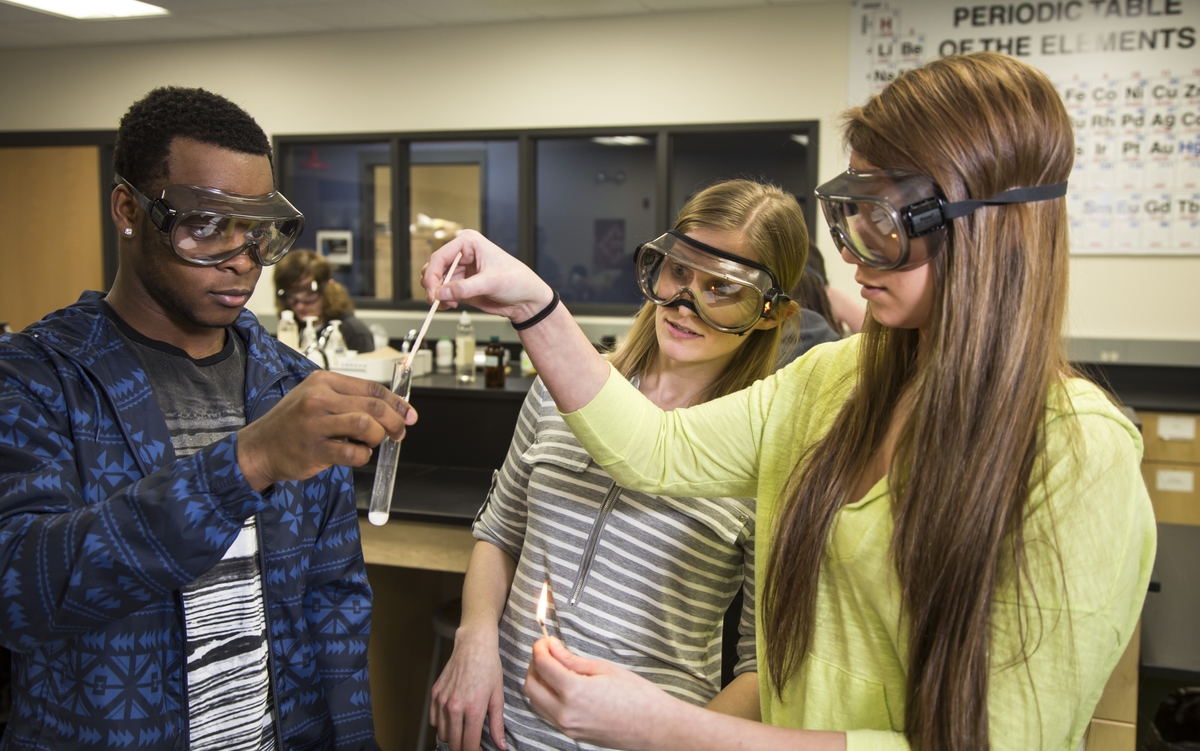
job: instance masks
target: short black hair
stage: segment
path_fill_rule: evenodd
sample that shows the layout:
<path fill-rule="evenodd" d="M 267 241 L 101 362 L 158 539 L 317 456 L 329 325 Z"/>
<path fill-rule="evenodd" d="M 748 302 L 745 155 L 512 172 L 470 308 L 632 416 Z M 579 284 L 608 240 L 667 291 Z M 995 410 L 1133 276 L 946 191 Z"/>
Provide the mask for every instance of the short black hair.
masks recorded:
<path fill-rule="evenodd" d="M 162 186 L 168 176 L 167 160 L 172 140 L 181 137 L 243 153 L 271 157 L 270 141 L 262 129 L 246 111 L 226 98 L 203 89 L 170 86 L 157 88 L 132 105 L 120 121 L 114 152 L 114 170 L 144 193 Z"/>

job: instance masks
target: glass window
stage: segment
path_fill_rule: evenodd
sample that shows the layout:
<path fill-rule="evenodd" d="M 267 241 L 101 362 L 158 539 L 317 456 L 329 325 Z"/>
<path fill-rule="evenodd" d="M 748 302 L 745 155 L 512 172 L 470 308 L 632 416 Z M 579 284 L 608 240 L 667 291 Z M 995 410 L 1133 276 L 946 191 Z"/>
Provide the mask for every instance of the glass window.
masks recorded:
<path fill-rule="evenodd" d="M 295 246 L 323 252 L 335 266 L 334 276 L 363 307 L 415 307 L 424 297 L 419 274 L 432 252 L 464 229 L 476 229 L 508 252 L 526 261 L 570 303 L 600 305 L 593 313 L 626 313 L 641 302 L 632 261 L 636 246 L 667 230 L 690 195 L 718 180 L 745 176 L 773 182 L 796 195 L 810 223 L 817 137 L 815 122 L 730 126 L 638 127 L 631 132 L 599 133 L 594 129 L 437 134 L 405 133 L 337 137 L 281 136 L 276 139 L 281 189 L 306 216 L 305 230 Z M 403 165 L 401 174 L 395 174 L 393 163 Z"/>
<path fill-rule="evenodd" d="M 752 130 L 748 131 L 677 133 L 671 136 L 671 165 L 670 186 L 672 223 L 685 202 L 696 192 L 720 180 L 735 178 L 749 178 L 772 183 L 795 195 L 803 208 L 808 204 L 808 194 L 813 190 L 808 173 L 808 136 L 805 132 Z"/>
<path fill-rule="evenodd" d="M 433 252 L 463 229 L 476 229 L 512 254 L 517 255 L 518 144 L 514 139 L 496 141 L 416 142 L 410 143 L 409 168 L 410 265 L 409 296 L 423 300 L 425 293 L 420 284 L 420 271 Z"/>
<path fill-rule="evenodd" d="M 638 244 L 656 237 L 656 159 L 653 139 L 640 137 L 594 138 L 541 138 L 536 145 L 537 224 L 536 229 L 537 272 L 569 302 L 637 303 L 642 300 L 634 273 L 633 254 Z"/>
<path fill-rule="evenodd" d="M 312 249 L 331 257 L 334 264 L 334 278 L 346 286 L 352 297 L 392 299 L 391 179 L 389 143 L 288 143 L 283 151 L 282 170 L 285 196 L 305 215 L 305 229 L 294 247 L 298 249 Z"/>

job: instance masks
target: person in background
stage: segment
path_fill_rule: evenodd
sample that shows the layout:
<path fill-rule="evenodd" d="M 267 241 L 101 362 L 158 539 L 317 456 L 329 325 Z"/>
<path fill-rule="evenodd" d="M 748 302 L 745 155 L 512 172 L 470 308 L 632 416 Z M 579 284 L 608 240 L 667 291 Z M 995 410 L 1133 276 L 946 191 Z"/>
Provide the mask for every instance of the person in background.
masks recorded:
<path fill-rule="evenodd" d="M 529 710 L 520 691 L 539 627 L 534 614 L 545 581 L 556 596 L 550 626 L 577 651 L 628 667 L 683 701 L 720 710 L 757 696 L 754 632 L 754 499 L 729 497 L 671 498 L 624 489 L 592 460 L 567 429 L 544 385 L 535 381 L 523 408 L 505 464 L 473 529 L 477 541 L 464 583 L 462 617 L 451 658 L 433 690 L 430 720 L 453 751 L 479 748 L 485 713 L 490 721 L 484 747 L 577 749 L 577 744 Z M 794 198 L 776 187 L 735 179 L 698 192 L 683 206 L 673 231 L 638 249 L 639 282 L 647 299 L 611 362 L 650 402 L 666 410 L 702 403 L 745 387 L 772 372 L 780 339 L 780 324 L 798 310 L 781 292 L 795 287 L 809 244 L 801 209 Z M 743 594 L 734 681 L 721 693 L 723 617 L 739 589 Z"/>
<path fill-rule="evenodd" d="M 270 141 L 250 115 L 227 99 L 199 88 L 157 88 L 129 108 L 117 130 L 110 212 L 119 234 L 119 267 L 110 293 L 92 292 L 16 334 L 0 335 L 0 631 L 0 642 L 13 651 L 12 707 L 1 744 L 4 748 L 81 749 L 103 746 L 148 749 L 376 749 L 366 657 L 371 608 L 349 467 L 363 464 L 385 435 L 398 440 L 416 416 L 381 384 L 315 370 L 312 362 L 276 342 L 244 307 L 264 267 L 282 258 L 301 231 L 303 217 L 274 187 Z"/>
<path fill-rule="evenodd" d="M 784 367 L 817 345 L 840 340 L 841 325 L 833 315 L 829 297 L 823 258 L 816 245 L 810 245 L 804 272 L 792 296 L 800 307 L 799 323 L 788 323 L 785 327 L 779 353 L 777 367 Z"/>
<path fill-rule="evenodd" d="M 830 304 L 830 311 L 835 321 L 843 325 L 852 334 L 857 334 L 862 332 L 868 313 L 868 305 L 864 303 L 862 299 L 851 295 L 836 287 L 826 285 L 826 294 Z"/>
<path fill-rule="evenodd" d="M 740 718 L 707 711 L 681 701 L 629 670 L 575 653 L 555 638 L 537 640 L 524 688 L 533 708 L 574 740 L 623 749 L 919 749 L 926 751 L 1077 749 L 1110 674 L 1136 629 L 1157 548 L 1154 515 L 1140 471 L 1141 435 L 1101 389 L 1072 373 L 1062 338 L 1070 263 L 1065 193 L 1076 147 L 1071 122 L 1055 87 L 1044 74 L 1017 58 L 986 52 L 942 58 L 904 73 L 845 118 L 850 169 L 816 190 L 835 241 L 871 306 L 863 335 L 824 345 L 747 389 L 698 406 L 664 412 L 603 360 L 536 274 L 476 234 L 461 237 L 432 257 L 424 279 L 430 298 L 537 324 L 520 331 L 522 342 L 576 439 L 620 486 L 647 493 L 757 496 L 758 695 Z M 463 252 L 454 280 L 438 285 L 457 252 Z"/>
<path fill-rule="evenodd" d="M 285 256 L 275 267 L 276 311 L 292 310 L 298 325 L 303 332 L 306 317 L 317 317 L 315 325 L 318 331 L 323 331 L 331 320 L 341 320 L 340 328 L 348 349 L 361 353 L 373 351 L 375 347 L 373 334 L 366 325 L 353 315 L 353 307 L 346 287 L 332 278 L 332 266 L 327 259 L 314 251 L 297 249 Z"/>

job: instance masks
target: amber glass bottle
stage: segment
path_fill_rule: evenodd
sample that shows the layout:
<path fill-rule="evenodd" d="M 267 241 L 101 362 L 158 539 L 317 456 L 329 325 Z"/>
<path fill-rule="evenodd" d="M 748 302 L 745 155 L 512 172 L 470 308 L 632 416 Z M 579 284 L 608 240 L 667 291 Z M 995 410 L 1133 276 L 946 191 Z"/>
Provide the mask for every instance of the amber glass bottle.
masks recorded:
<path fill-rule="evenodd" d="M 505 382 L 504 348 L 497 335 L 492 335 L 484 351 L 485 356 L 484 373 L 485 387 L 492 388 L 504 388 Z"/>

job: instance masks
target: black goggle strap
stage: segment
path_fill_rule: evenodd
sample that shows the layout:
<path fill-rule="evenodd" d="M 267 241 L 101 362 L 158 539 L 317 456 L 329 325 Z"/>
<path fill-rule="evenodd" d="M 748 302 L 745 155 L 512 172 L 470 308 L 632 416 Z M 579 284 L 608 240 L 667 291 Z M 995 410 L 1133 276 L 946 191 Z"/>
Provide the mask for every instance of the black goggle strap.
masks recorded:
<path fill-rule="evenodd" d="M 116 181 L 126 186 L 131 192 L 138 204 L 147 214 L 155 226 L 163 233 L 168 233 L 176 211 L 161 198 L 153 200 L 153 202 L 127 180 L 119 175 L 114 175 Z"/>
<path fill-rule="evenodd" d="M 941 228 L 950 220 L 968 215 L 982 206 L 1044 201 L 1060 197 L 1066 194 L 1068 184 L 1063 182 L 1051 185 L 1010 189 L 988 199 L 969 200 L 956 202 L 944 202 L 940 197 L 932 197 L 909 205 L 900 211 L 905 231 L 910 238 L 917 238 Z"/>
<path fill-rule="evenodd" d="M 1068 182 L 1062 182 L 1056 184 L 1013 189 L 1007 190 L 989 199 L 969 200 L 951 203 L 945 203 L 942 207 L 943 215 L 946 221 L 964 216 L 985 205 L 999 205 L 1030 202 L 1037 202 L 1062 197 L 1067 193 Z"/>

